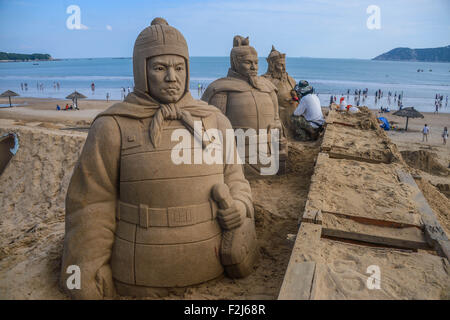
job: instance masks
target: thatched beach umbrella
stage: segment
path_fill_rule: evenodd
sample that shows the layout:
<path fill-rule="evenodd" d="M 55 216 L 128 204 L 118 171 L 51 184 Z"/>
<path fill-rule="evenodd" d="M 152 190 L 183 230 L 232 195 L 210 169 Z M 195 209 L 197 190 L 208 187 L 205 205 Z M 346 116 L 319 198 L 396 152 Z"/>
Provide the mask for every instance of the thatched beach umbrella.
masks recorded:
<path fill-rule="evenodd" d="M 78 98 L 82 99 L 87 98 L 86 96 L 76 91 L 74 91 L 74 92 L 67 96 L 66 99 L 76 100 L 75 101 L 75 103 L 78 107 L 77 100 Z"/>
<path fill-rule="evenodd" d="M 407 118 L 406 123 L 405 131 L 407 131 L 408 126 L 408 122 L 409 118 L 424 118 L 424 117 L 421 113 L 414 109 L 414 107 L 406 107 L 408 108 L 404 108 L 393 113 L 393 115 L 394 115 Z"/>
<path fill-rule="evenodd" d="M 0 95 L 0 97 L 8 97 L 9 99 L 10 107 L 12 107 L 11 101 L 11 97 L 14 96 L 18 96 L 20 95 L 10 90 L 8 90 L 4 92 Z"/>

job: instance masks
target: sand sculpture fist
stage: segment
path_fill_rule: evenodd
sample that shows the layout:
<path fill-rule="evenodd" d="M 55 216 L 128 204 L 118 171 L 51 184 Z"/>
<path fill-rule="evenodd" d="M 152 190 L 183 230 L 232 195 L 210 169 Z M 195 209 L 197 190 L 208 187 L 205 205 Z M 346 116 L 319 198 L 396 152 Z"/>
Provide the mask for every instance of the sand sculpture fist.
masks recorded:
<path fill-rule="evenodd" d="M 217 216 L 220 225 L 223 230 L 231 230 L 237 228 L 241 226 L 246 216 L 246 208 L 244 204 L 240 201 L 234 201 L 231 207 L 227 209 L 218 209 Z"/>

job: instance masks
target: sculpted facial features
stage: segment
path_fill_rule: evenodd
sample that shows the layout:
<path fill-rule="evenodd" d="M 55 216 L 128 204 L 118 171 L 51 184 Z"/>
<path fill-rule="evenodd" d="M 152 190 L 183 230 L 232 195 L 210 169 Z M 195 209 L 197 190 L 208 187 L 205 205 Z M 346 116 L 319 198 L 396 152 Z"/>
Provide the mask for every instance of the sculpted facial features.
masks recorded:
<path fill-rule="evenodd" d="M 250 83 L 253 87 L 257 87 L 257 83 L 258 63 L 258 59 L 257 55 L 249 54 L 247 55 L 238 57 L 237 69 L 236 71 L 243 76 L 247 78 Z"/>
<path fill-rule="evenodd" d="M 281 79 L 286 73 L 286 67 L 284 59 L 280 59 L 282 58 L 278 59 L 273 62 L 273 66 L 272 75 L 276 78 Z"/>
<path fill-rule="evenodd" d="M 183 57 L 175 55 L 163 55 L 150 58 L 147 63 L 147 77 L 149 93 L 153 98 L 162 103 L 175 103 L 182 97 L 185 92 L 186 82 L 186 65 L 185 60 Z"/>
<path fill-rule="evenodd" d="M 238 59 L 237 72 L 244 76 L 256 76 L 258 71 L 258 59 L 256 55 L 254 55 L 248 54 L 250 55 L 240 56 Z"/>

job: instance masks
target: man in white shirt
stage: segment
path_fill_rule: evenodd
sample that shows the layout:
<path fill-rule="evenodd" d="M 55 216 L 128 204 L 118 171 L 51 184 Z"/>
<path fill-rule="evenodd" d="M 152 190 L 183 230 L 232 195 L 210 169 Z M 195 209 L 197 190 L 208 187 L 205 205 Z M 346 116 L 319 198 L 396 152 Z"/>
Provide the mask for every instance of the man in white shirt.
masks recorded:
<path fill-rule="evenodd" d="M 299 104 L 292 116 L 291 119 L 293 126 L 295 138 L 300 141 L 313 140 L 317 139 L 319 133 L 324 123 L 324 118 L 323 116 L 319 98 L 314 92 L 313 86 L 312 88 L 307 81 L 303 80 L 294 88 L 301 99 Z"/>
<path fill-rule="evenodd" d="M 425 139 L 427 143 L 428 141 L 428 135 L 430 132 L 430 130 L 428 126 L 426 125 L 428 124 L 425 124 L 422 130 L 423 136 L 423 140 L 422 140 L 424 143 Z"/>

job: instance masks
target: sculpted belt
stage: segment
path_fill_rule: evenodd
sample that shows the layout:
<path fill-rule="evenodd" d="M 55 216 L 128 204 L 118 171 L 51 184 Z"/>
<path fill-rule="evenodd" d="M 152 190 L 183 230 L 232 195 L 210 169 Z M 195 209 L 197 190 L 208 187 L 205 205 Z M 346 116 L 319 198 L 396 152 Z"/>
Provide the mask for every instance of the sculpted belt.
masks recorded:
<path fill-rule="evenodd" d="M 126 222 L 138 225 L 143 228 L 154 227 L 173 227 L 188 226 L 212 220 L 216 218 L 217 206 L 213 200 L 211 200 L 202 204 L 189 206 L 162 208 L 151 208 L 144 204 L 136 205 L 130 204 L 120 201 L 117 207 L 116 216 L 117 220 L 122 220 Z"/>

